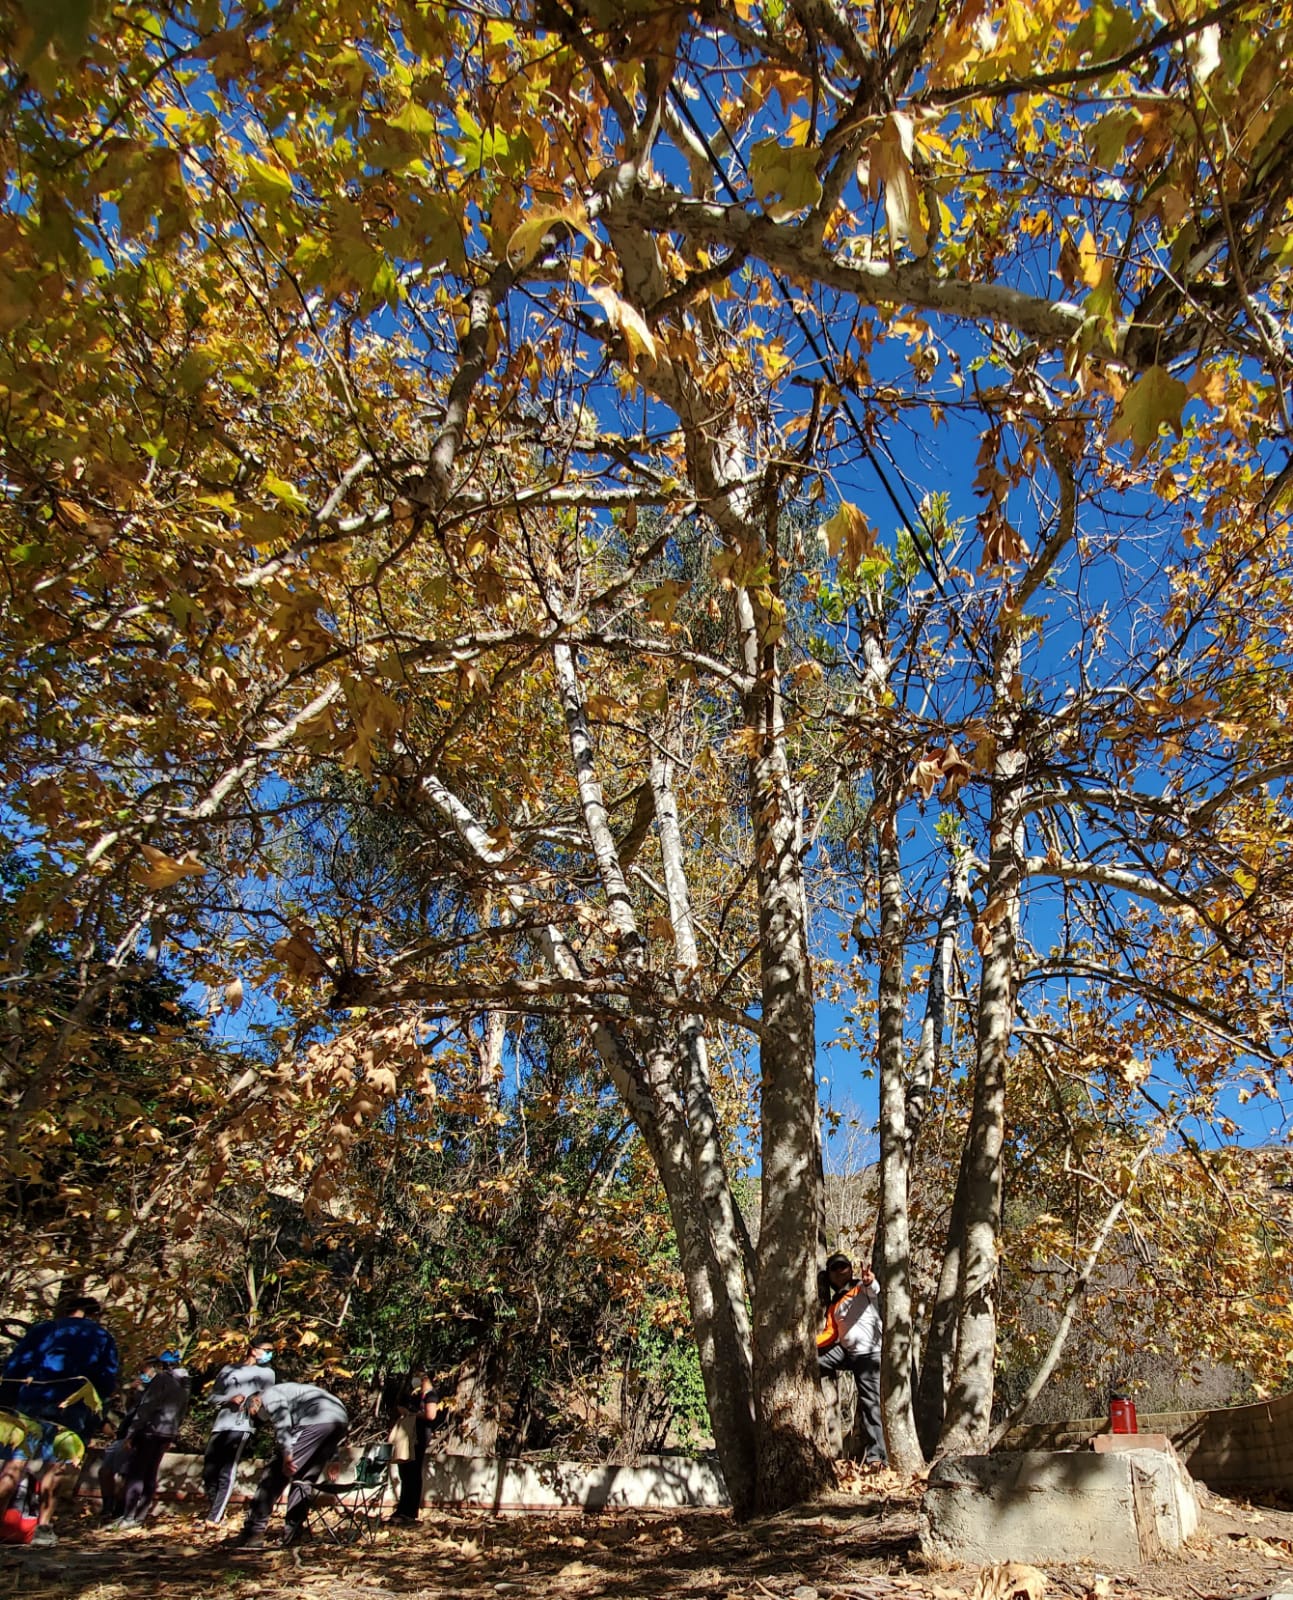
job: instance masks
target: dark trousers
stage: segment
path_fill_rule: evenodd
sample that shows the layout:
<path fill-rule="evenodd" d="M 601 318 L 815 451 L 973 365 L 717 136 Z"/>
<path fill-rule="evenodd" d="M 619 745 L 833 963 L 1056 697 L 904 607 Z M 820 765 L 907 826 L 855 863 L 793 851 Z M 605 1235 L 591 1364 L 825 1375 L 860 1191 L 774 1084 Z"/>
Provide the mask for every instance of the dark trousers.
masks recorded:
<path fill-rule="evenodd" d="M 164 1453 L 174 1441 L 174 1436 L 144 1430 L 130 1434 L 130 1447 L 122 1474 L 120 1508 L 123 1517 L 140 1523 L 145 1519 L 155 1500 L 159 1467 Z"/>
<path fill-rule="evenodd" d="M 349 1430 L 345 1423 L 321 1423 L 302 1427 L 298 1431 L 293 1455 L 296 1471 L 290 1478 L 285 1467 L 281 1449 L 275 1456 L 261 1479 L 247 1514 L 245 1530 L 262 1534 L 267 1526 L 274 1507 L 285 1486 L 291 1485 L 285 1519 L 289 1530 L 305 1522 L 309 1503 L 308 1485 L 316 1484 Z"/>
<path fill-rule="evenodd" d="M 129 1440 L 118 1439 L 109 1444 L 103 1452 L 99 1463 L 98 1481 L 102 1503 L 102 1519 L 106 1521 L 114 1519 L 121 1513 L 120 1498 L 121 1476 L 126 1470 L 130 1449 Z"/>
<path fill-rule="evenodd" d="M 234 1486 L 237 1467 L 251 1434 L 231 1429 L 213 1432 L 204 1457 L 203 1472 L 204 1489 L 209 1502 L 208 1521 L 217 1524 L 224 1517 Z"/>
<path fill-rule="evenodd" d="M 411 1461 L 401 1461 L 396 1463 L 399 1479 L 399 1495 L 394 1516 L 412 1521 L 418 1517 L 421 1505 L 423 1488 L 424 1456 L 420 1455 Z"/>
<path fill-rule="evenodd" d="M 818 1355 L 820 1371 L 834 1375 L 846 1370 L 853 1375 L 856 1387 L 859 1431 L 861 1439 L 864 1462 L 887 1462 L 887 1454 L 884 1439 L 880 1400 L 880 1354 L 850 1355 L 838 1344 Z"/>

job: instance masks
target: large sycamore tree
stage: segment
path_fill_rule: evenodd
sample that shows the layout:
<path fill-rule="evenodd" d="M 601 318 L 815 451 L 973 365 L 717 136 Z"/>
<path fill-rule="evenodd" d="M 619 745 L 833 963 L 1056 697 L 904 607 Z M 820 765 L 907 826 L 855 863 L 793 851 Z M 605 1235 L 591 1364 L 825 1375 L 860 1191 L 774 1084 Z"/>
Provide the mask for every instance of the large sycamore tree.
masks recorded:
<path fill-rule="evenodd" d="M 1204 957 L 1273 959 L 1282 927 L 1283 631 L 1289 480 L 1289 12 L 1263 5 L 960 4 L 497 4 L 68 5 L 6 4 L 0 375 L 6 622 L 0 696 L 9 827 L 29 862 L 7 973 L 19 995 L 53 934 L 75 946 L 75 983 L 37 1051 L 14 1029 L 4 1061 L 15 1145 L 55 1113 L 102 997 L 162 958 L 238 1000 L 245 973 L 283 1007 L 280 1065 L 228 1086 L 197 1197 L 323 1073 L 338 1104 L 318 1159 L 333 1167 L 382 1095 L 424 1093 L 427 1019 L 459 1026 L 497 1063 L 497 1016 L 545 1008 L 578 1018 L 658 1166 L 673 1222 L 722 1463 L 738 1510 L 779 1506 L 820 1489 L 830 1470 L 812 1340 L 822 1209 L 809 873 L 819 869 L 823 817 L 841 790 L 864 796 L 878 884 L 886 1426 L 895 1463 L 918 1465 L 907 1231 L 908 1108 L 935 1079 L 904 1045 L 903 997 L 910 942 L 899 813 L 940 786 L 978 829 L 974 1095 L 947 1267 L 937 1447 L 985 1444 L 992 1404 L 1006 1091 L 1019 989 L 1023 885 L 1047 874 L 1195 919 L 1167 932 L 1206 1012 Z M 413 839 L 424 899 L 305 910 L 282 824 L 320 796 L 321 772 L 345 775 Z M 721 1061 L 735 1031 L 757 1047 L 761 1216 L 752 1242 L 726 1174 L 732 1109 Z M 1070 939 L 1043 976 L 1148 978 Z M 1148 546 L 1156 578 L 1138 590 L 1136 627 L 1118 623 L 1123 579 Z M 370 1045 L 294 1047 L 344 1013 Z M 1230 864 L 1180 875 L 1197 840 Z M 1061 658 L 1072 704 L 1044 693 Z M 1168 763 L 1132 782 L 1147 750 Z M 924 490 L 958 493 L 951 517 Z"/>

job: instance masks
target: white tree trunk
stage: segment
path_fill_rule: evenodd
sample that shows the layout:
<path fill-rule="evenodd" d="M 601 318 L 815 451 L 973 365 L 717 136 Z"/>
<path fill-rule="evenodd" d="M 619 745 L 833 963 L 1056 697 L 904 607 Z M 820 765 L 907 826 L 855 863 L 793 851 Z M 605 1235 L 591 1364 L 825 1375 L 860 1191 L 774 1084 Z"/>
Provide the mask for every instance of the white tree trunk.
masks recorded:
<path fill-rule="evenodd" d="M 992 727 L 997 743 L 993 772 L 989 859 L 984 904 L 977 926 L 982 951 L 973 1105 L 969 1130 L 965 1191 L 965 1226 L 960 1265 L 956 1352 L 948 1401 L 938 1452 L 943 1455 L 987 1448 L 994 1388 L 998 1261 L 1007 1070 L 1014 1011 L 1014 986 L 1023 848 L 1023 784 L 1026 760 L 1017 740 L 1017 702 L 1021 649 L 1019 628 L 1007 627 L 1000 638 L 994 670 Z"/>

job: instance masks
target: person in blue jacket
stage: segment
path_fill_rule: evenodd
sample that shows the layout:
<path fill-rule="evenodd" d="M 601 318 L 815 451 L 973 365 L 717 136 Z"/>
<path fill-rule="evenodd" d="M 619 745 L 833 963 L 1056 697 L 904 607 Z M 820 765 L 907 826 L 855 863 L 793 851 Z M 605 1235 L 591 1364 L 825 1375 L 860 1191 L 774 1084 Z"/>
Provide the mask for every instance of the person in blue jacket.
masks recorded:
<path fill-rule="evenodd" d="M 39 1474 L 39 1523 L 33 1543 L 55 1543 L 51 1524 L 56 1480 L 68 1455 L 64 1441 L 80 1445 L 79 1457 L 101 1419 L 105 1400 L 116 1390 L 120 1365 L 116 1342 L 100 1321 L 102 1306 L 94 1297 L 79 1297 L 70 1303 L 63 1314 L 33 1326 L 12 1349 L 0 1378 L 0 1411 L 33 1421 L 38 1427 L 0 1450 L 0 1514 L 10 1506 L 25 1473 Z"/>

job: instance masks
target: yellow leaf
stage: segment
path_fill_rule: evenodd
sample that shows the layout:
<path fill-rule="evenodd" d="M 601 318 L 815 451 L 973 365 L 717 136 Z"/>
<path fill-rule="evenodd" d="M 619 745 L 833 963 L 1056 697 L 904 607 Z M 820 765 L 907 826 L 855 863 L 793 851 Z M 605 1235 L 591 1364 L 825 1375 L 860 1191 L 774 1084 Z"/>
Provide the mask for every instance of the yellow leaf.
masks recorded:
<path fill-rule="evenodd" d="M 282 167 L 264 162 L 250 155 L 247 159 L 248 178 L 247 187 L 256 198 L 271 206 L 291 198 L 293 194 L 293 181 L 291 175 Z"/>
<path fill-rule="evenodd" d="M 297 486 L 281 478 L 270 470 L 265 472 L 263 480 L 264 487 L 278 502 L 294 512 L 302 513 L 309 510 L 309 502 Z"/>
<path fill-rule="evenodd" d="M 916 256 L 924 256 L 928 250 L 927 230 L 922 215 L 912 164 L 914 126 L 911 116 L 894 111 L 886 119 L 877 137 L 870 142 L 864 162 L 859 165 L 859 180 L 865 183 L 874 196 L 883 184 L 885 210 L 891 249 L 906 241 Z"/>
<path fill-rule="evenodd" d="M 774 379 L 791 363 L 791 357 L 786 353 L 783 343 L 779 338 L 759 346 L 760 359 L 766 376 Z"/>
<path fill-rule="evenodd" d="M 1182 414 L 1189 392 L 1185 383 L 1171 376 L 1164 367 L 1156 365 L 1147 369 L 1130 388 L 1118 408 L 1109 433 L 1111 441 L 1132 441 L 1137 455 L 1142 455 L 1157 442 L 1163 425 L 1168 425 L 1179 438 L 1183 431 Z"/>
<path fill-rule="evenodd" d="M 638 359 L 644 355 L 654 363 L 658 357 L 656 339 L 639 311 L 621 298 L 609 287 L 599 285 L 590 288 L 589 293 L 605 311 L 609 322 L 622 336 L 628 352 L 627 364 L 630 370 L 635 370 Z"/>
<path fill-rule="evenodd" d="M 837 557 L 842 551 L 846 562 L 853 567 L 870 555 L 875 546 L 875 534 L 861 509 L 843 500 L 833 516 L 823 524 L 820 531 L 825 540 L 828 556 Z"/>
<path fill-rule="evenodd" d="M 182 858 L 174 858 L 150 845 L 144 844 L 140 847 L 147 863 L 147 867 L 137 866 L 135 872 L 136 878 L 148 888 L 157 889 L 169 888 L 186 877 L 203 875 L 207 870 L 191 851 Z"/>
<path fill-rule="evenodd" d="M 1094 238 L 1090 230 L 1086 230 L 1078 246 L 1078 268 L 1082 281 L 1090 288 L 1095 288 L 1100 284 L 1103 274 L 1103 267 Z"/>
<path fill-rule="evenodd" d="M 516 227 L 509 238 L 506 253 L 509 264 L 518 269 L 526 266 L 541 253 L 545 239 L 551 237 L 558 242 L 567 231 L 578 232 L 592 243 L 596 252 L 600 255 L 600 246 L 590 225 L 582 201 L 560 208 L 548 207 L 540 208 Z"/>
<path fill-rule="evenodd" d="M 437 131 L 436 119 L 427 109 L 414 101 L 410 100 L 394 115 L 388 119 L 388 125 L 402 130 L 424 140 L 432 139 Z"/>
<path fill-rule="evenodd" d="M 647 592 L 645 596 L 649 615 L 651 619 L 668 625 L 673 623 L 679 599 L 690 589 L 690 583 L 667 578 L 661 585 Z"/>
<path fill-rule="evenodd" d="M 766 203 L 779 194 L 781 199 L 767 205 L 768 214 L 774 221 L 781 221 L 797 212 L 816 205 L 824 192 L 816 172 L 817 150 L 811 147 L 785 147 L 775 137 L 756 143 L 749 153 L 749 172 L 756 196 Z"/>

